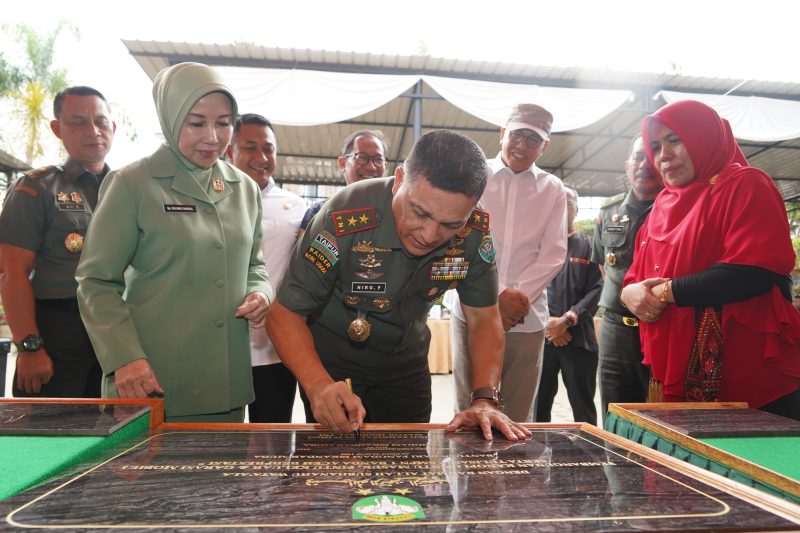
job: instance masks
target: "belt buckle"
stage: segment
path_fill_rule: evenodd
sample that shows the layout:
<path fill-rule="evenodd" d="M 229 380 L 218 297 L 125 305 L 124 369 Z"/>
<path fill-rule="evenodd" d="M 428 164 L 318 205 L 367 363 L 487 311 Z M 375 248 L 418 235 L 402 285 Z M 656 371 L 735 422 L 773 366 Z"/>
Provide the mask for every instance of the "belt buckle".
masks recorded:
<path fill-rule="evenodd" d="M 623 316 L 622 319 L 623 324 L 630 327 L 637 327 L 639 326 L 639 322 L 637 318 Z"/>

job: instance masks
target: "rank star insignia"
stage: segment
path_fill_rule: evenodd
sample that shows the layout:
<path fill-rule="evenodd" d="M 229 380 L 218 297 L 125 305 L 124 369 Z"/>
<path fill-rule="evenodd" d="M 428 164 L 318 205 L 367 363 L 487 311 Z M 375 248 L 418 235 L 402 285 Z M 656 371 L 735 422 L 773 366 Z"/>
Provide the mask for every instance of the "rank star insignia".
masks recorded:
<path fill-rule="evenodd" d="M 474 209 L 470 218 L 466 225 L 470 227 L 478 230 L 486 234 L 489 230 L 489 213 L 478 209 Z"/>
<path fill-rule="evenodd" d="M 67 202 L 69 199 L 68 195 L 64 192 L 58 192 L 57 195 L 57 201 L 60 202 Z"/>
<path fill-rule="evenodd" d="M 468 236 L 469 236 L 472 230 L 469 226 L 465 226 L 457 232 L 457 236 L 463 243 L 463 239 L 464 239 Z"/>
<path fill-rule="evenodd" d="M 75 203 L 81 203 L 82 199 L 80 193 L 76 191 L 73 191 L 70 196 L 71 200 Z"/>
<path fill-rule="evenodd" d="M 335 227 L 336 236 L 340 236 L 375 228 L 377 227 L 377 221 L 374 207 L 363 208 L 336 212 L 331 214 Z"/>
<path fill-rule="evenodd" d="M 359 489 L 355 491 L 357 494 L 364 495 L 364 496 L 373 494 L 375 492 L 371 489 L 367 489 Z"/>
<path fill-rule="evenodd" d="M 394 490 L 394 493 L 404 495 L 404 496 L 410 493 L 412 491 L 408 489 L 399 488 Z"/>

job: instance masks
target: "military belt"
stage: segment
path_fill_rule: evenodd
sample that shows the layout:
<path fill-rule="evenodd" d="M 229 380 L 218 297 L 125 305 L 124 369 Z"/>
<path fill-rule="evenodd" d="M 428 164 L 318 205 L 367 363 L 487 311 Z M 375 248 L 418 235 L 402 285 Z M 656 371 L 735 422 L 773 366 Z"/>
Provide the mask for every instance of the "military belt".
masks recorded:
<path fill-rule="evenodd" d="M 634 316 L 630 316 L 621 314 L 608 309 L 605 309 L 603 317 L 606 317 L 613 322 L 620 323 L 630 327 L 639 327 L 639 320 Z"/>

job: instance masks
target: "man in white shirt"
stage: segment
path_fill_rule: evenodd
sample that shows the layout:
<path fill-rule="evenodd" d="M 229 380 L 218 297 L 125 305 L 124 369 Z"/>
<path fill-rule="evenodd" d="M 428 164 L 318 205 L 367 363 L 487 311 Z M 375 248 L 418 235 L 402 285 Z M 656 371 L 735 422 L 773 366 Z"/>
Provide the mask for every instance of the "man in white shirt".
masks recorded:
<path fill-rule="evenodd" d="M 244 114 L 235 123 L 233 136 L 227 150 L 228 161 L 250 176 L 260 186 L 263 212 L 262 219 L 263 240 L 261 245 L 270 280 L 277 288 L 285 271 L 307 205 L 300 196 L 277 187 L 272 177 L 276 167 L 277 143 L 271 123 L 259 114 Z M 250 336 L 253 382 L 256 400 L 248 406 L 249 422 L 291 422 L 296 389 L 296 380 L 292 374 L 281 362 L 268 336 L 263 323 L 254 327 L 251 323 Z"/>
<path fill-rule="evenodd" d="M 536 104 L 519 104 L 514 106 L 505 127 L 500 130 L 501 152 L 488 163 L 492 173 L 481 199 L 482 206 L 490 215 L 489 226 L 494 239 L 500 289 L 499 306 L 505 332 L 505 352 L 501 386 L 501 391 L 505 404 L 503 410 L 512 420 L 520 422 L 532 421 L 532 408 L 541 375 L 545 328 L 548 318 L 546 287 L 559 271 L 566 258 L 567 238 L 566 195 L 561 179 L 536 167 L 535 163 L 548 147 L 553 118 L 550 112 Z M 451 309 L 451 339 L 453 351 L 456 403 L 457 411 L 469 407 L 471 390 L 467 332 L 457 293 L 449 290 L 444 304 Z"/>

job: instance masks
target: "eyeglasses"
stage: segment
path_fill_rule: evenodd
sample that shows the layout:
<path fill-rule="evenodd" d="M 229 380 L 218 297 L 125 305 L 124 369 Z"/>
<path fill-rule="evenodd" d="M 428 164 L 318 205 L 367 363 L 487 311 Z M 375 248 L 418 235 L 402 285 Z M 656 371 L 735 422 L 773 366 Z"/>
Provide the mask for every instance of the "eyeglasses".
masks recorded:
<path fill-rule="evenodd" d="M 538 148 L 545 142 L 538 134 L 534 133 L 527 134 L 522 132 L 525 130 L 516 130 L 509 132 L 509 139 L 513 142 L 520 142 L 524 139 L 527 147 L 532 148 Z"/>
<path fill-rule="evenodd" d="M 380 167 L 385 166 L 386 160 L 384 156 L 380 154 L 373 156 L 368 155 L 370 154 L 359 152 L 347 154 L 345 157 L 353 157 L 357 164 L 361 166 L 367 165 L 371 161 L 375 167 Z"/>

